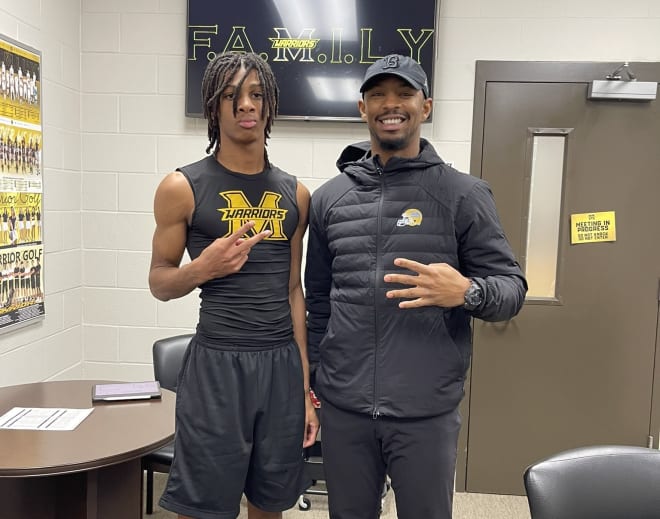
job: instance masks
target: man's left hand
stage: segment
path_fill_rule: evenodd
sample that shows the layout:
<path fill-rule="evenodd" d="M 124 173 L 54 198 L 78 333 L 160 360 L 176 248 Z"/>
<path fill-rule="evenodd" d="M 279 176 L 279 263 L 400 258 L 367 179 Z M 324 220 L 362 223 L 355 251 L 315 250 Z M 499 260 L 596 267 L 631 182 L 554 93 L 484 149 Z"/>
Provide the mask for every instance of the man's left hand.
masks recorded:
<path fill-rule="evenodd" d="M 394 274 L 388 274 L 384 276 L 384 281 L 388 283 L 397 283 L 411 286 L 408 288 L 388 291 L 386 295 L 388 299 L 404 298 L 408 299 L 399 303 L 399 308 L 414 308 L 427 306 L 454 307 L 463 305 L 465 292 L 471 281 L 454 268 L 446 263 L 435 263 L 427 265 L 404 258 L 398 258 L 393 262 L 397 266 L 414 272 L 418 275 Z"/>

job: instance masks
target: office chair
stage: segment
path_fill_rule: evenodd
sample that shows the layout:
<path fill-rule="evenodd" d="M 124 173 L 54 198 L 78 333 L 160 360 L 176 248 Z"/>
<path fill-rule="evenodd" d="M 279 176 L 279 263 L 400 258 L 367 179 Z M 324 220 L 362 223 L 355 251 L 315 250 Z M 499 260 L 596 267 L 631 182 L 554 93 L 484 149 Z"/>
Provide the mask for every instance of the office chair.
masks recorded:
<path fill-rule="evenodd" d="M 527 468 L 524 474 L 524 482 L 532 519 L 660 519 L 660 450 L 631 446 L 608 445 L 584 447 L 562 452 L 534 464 Z"/>
<path fill-rule="evenodd" d="M 172 391 L 176 391 L 177 382 L 184 355 L 193 334 L 185 334 L 161 339 L 154 342 L 152 351 L 155 379 L 159 381 L 161 386 Z M 173 441 L 156 451 L 147 455 L 142 458 L 142 468 L 147 472 L 146 487 L 146 514 L 153 514 L 153 484 L 154 472 L 168 473 L 173 457 L 174 445 Z"/>

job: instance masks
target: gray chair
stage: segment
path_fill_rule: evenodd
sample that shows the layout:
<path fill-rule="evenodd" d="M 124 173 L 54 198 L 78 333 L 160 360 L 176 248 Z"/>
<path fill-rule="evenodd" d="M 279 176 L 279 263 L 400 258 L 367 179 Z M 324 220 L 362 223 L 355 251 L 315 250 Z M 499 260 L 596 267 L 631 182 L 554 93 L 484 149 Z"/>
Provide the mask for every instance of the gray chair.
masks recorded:
<path fill-rule="evenodd" d="M 193 334 L 184 334 L 160 339 L 154 342 L 152 351 L 154 368 L 154 378 L 159 381 L 161 386 L 172 391 L 176 391 L 179 371 L 182 365 L 183 358 Z M 173 457 L 174 443 L 170 443 L 156 451 L 145 456 L 142 460 L 142 468 L 147 472 L 146 485 L 146 514 L 153 514 L 153 478 L 154 472 L 165 473 L 169 472 Z"/>
<path fill-rule="evenodd" d="M 660 519 L 660 451 L 642 447 L 613 445 L 578 448 L 559 453 L 532 465 L 526 469 L 523 477 L 532 519 Z"/>

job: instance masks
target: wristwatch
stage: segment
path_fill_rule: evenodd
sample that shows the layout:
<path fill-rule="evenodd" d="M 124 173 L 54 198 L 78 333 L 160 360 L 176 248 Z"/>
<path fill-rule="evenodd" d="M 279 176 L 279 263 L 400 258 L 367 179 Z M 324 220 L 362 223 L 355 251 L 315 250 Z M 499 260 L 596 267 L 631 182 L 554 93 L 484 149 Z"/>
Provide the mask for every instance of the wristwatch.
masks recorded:
<path fill-rule="evenodd" d="M 484 298 L 482 288 L 472 279 L 469 286 L 466 290 L 464 296 L 464 303 L 463 308 L 469 311 L 473 311 L 482 304 Z"/>

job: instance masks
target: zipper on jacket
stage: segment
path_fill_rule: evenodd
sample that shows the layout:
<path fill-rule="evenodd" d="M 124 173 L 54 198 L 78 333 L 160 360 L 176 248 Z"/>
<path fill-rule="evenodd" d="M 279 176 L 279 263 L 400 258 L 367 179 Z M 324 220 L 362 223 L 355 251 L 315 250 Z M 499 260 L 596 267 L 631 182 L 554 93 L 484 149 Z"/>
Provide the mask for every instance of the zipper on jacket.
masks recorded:
<path fill-rule="evenodd" d="M 381 279 L 382 273 L 379 266 L 380 256 L 380 249 L 382 225 L 381 221 L 384 193 L 384 188 L 383 169 L 376 159 L 377 171 L 380 177 L 381 191 L 378 208 L 377 217 L 376 256 L 375 282 L 374 291 L 374 313 L 375 335 L 374 354 L 373 403 L 373 420 L 377 419 L 380 414 L 377 404 L 377 353 L 379 342 L 378 302 L 378 286 L 382 283 Z"/>

